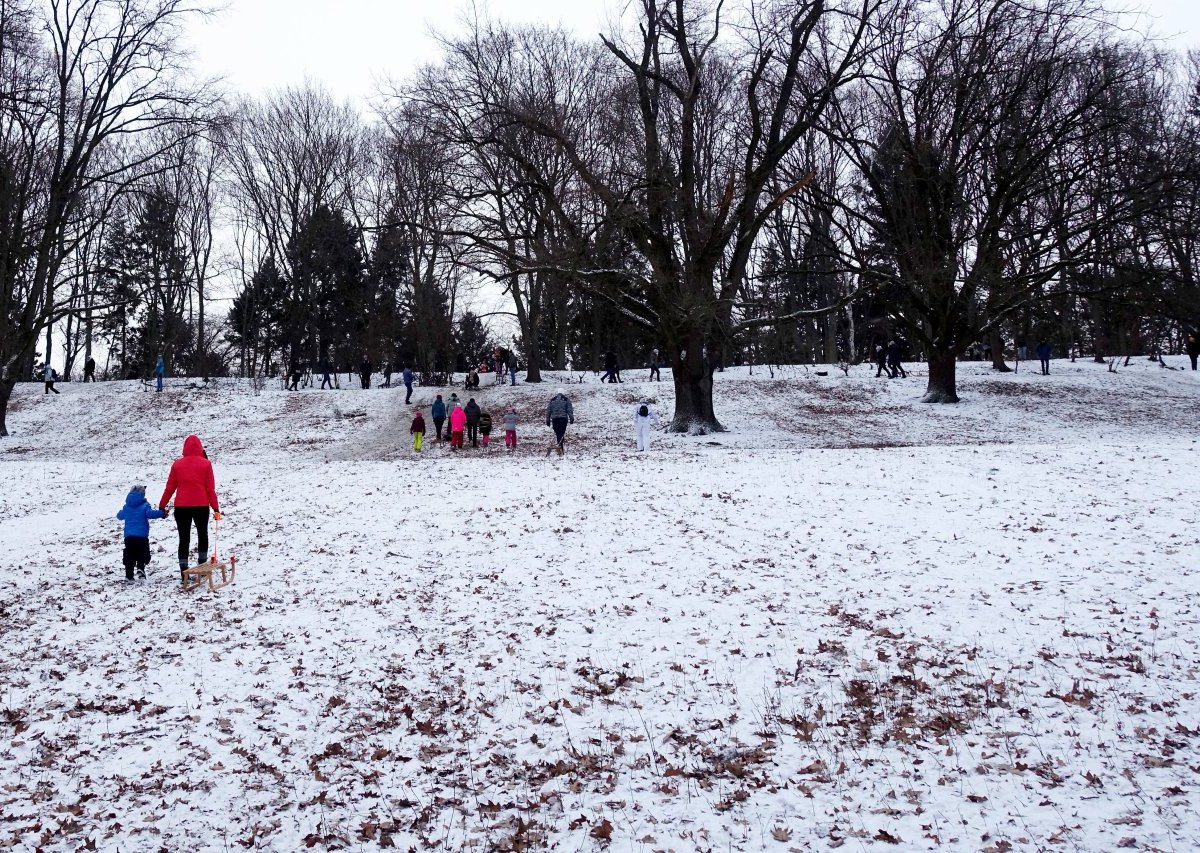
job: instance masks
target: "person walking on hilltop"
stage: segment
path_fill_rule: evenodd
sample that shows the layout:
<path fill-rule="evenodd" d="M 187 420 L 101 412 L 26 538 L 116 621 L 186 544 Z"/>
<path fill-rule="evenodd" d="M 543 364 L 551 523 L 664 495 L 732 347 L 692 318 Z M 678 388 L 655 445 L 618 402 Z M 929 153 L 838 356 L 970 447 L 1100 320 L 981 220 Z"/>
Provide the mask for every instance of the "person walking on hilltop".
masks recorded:
<path fill-rule="evenodd" d="M 567 425 L 574 422 L 572 401 L 559 391 L 550 401 L 547 408 L 546 425 L 553 428 L 556 443 L 550 449 L 556 449 L 559 455 L 564 454 L 564 443 Z"/>
<path fill-rule="evenodd" d="M 199 437 L 193 434 L 186 437 L 183 446 L 183 455 L 172 464 L 166 485 L 159 503 L 159 509 L 165 513 L 172 497 L 176 497 L 174 513 L 179 538 L 178 559 L 182 582 L 184 572 L 188 567 L 191 527 L 195 526 L 197 533 L 197 564 L 205 562 L 208 550 L 208 537 L 207 526 L 210 508 L 217 520 L 221 519 L 213 469 Z"/>
<path fill-rule="evenodd" d="M 413 390 L 414 375 L 410 366 L 406 365 L 402 371 L 401 378 L 406 390 L 405 405 L 410 403 Z"/>
<path fill-rule="evenodd" d="M 510 379 L 510 386 L 515 387 L 517 383 L 516 380 L 518 369 L 518 361 L 514 352 L 508 364 L 508 371 Z"/>
<path fill-rule="evenodd" d="M 661 381 L 660 372 L 660 356 L 658 348 L 653 348 L 651 352 L 650 361 L 650 368 L 649 381 Z"/>
<path fill-rule="evenodd" d="M 637 451 L 644 452 L 648 450 L 651 428 L 658 418 L 657 412 L 651 409 L 648 403 L 643 400 L 634 409 L 634 421 L 635 443 Z"/>
<path fill-rule="evenodd" d="M 361 384 L 363 390 L 368 390 L 370 387 L 371 376 L 373 371 L 373 366 L 366 353 L 364 353 L 359 367 L 359 373 Z"/>
<path fill-rule="evenodd" d="M 481 410 L 474 398 L 470 398 L 465 408 L 467 437 L 470 441 L 472 448 L 478 448 L 478 432 L 481 414 Z"/>
<path fill-rule="evenodd" d="M 413 447 L 414 451 L 420 453 L 423 449 L 424 437 L 426 429 L 424 418 L 420 410 L 417 409 L 410 427 L 410 431 L 413 441 Z"/>
<path fill-rule="evenodd" d="M 876 378 L 880 377 L 886 372 L 890 378 L 891 373 L 887 366 L 887 351 L 882 344 L 876 344 L 874 355 L 874 360 L 877 366 Z"/>
<path fill-rule="evenodd" d="M 164 387 L 165 367 L 165 363 L 162 354 L 159 352 L 154 370 L 154 374 L 156 378 L 156 392 L 162 392 Z"/>
<path fill-rule="evenodd" d="M 602 383 L 610 383 L 615 384 L 617 381 L 617 369 L 618 361 L 617 356 L 614 350 L 610 349 L 603 354 L 604 361 L 605 373 L 601 380 Z"/>
<path fill-rule="evenodd" d="M 332 389 L 335 385 L 335 381 L 336 377 L 330 357 L 327 353 L 322 358 L 320 365 L 322 376 L 321 390 Z"/>
<path fill-rule="evenodd" d="M 43 366 L 42 370 L 44 385 L 44 394 L 48 394 L 52 392 L 57 395 L 61 393 L 54 387 L 58 377 L 56 371 L 47 361 Z"/>
<path fill-rule="evenodd" d="M 96 382 L 95 377 L 96 363 L 93 357 L 88 356 L 84 365 L 84 382 Z"/>
<path fill-rule="evenodd" d="M 383 387 L 386 388 L 390 388 L 391 386 L 392 366 L 390 362 L 385 362 L 383 369 L 384 379 L 385 379 Z"/>
<path fill-rule="evenodd" d="M 286 390 L 293 391 L 298 391 L 300 382 L 303 376 L 303 371 L 297 358 L 293 357 L 289 366 L 288 374 L 290 381 L 286 386 Z"/>
<path fill-rule="evenodd" d="M 1191 368 L 1193 371 L 1197 370 L 1198 359 L 1200 359 L 1200 334 L 1193 332 L 1187 336 L 1185 344 L 1185 350 L 1190 360 Z"/>
<path fill-rule="evenodd" d="M 447 412 L 447 408 L 441 394 L 437 394 L 436 398 L 431 407 L 431 414 L 435 428 L 436 441 L 440 443 L 442 440 L 442 431 L 446 418 Z"/>
<path fill-rule="evenodd" d="M 1050 359 L 1052 352 L 1052 345 L 1042 338 L 1039 342 L 1036 348 L 1036 353 L 1041 365 L 1041 371 L 1043 375 L 1050 375 Z"/>
<path fill-rule="evenodd" d="M 888 346 L 887 351 L 887 366 L 892 379 L 898 376 L 906 378 L 907 375 L 901 363 L 900 345 L 898 340 L 893 339 Z"/>
<path fill-rule="evenodd" d="M 454 452 L 463 447 L 464 436 L 464 432 L 466 428 L 467 417 L 462 407 L 458 405 L 457 398 L 453 396 L 452 400 L 454 403 L 449 415 L 451 440 L 451 448 Z"/>

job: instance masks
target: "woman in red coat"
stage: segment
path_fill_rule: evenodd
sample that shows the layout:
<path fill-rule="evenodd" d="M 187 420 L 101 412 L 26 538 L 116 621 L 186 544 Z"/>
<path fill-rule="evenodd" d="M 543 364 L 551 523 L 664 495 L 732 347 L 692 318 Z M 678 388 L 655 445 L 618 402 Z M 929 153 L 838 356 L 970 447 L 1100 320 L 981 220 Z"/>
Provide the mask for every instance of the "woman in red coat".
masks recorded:
<path fill-rule="evenodd" d="M 165 511 L 173 495 L 176 497 L 174 514 L 179 536 L 178 556 L 181 573 L 189 566 L 188 559 L 191 527 L 194 523 L 197 529 L 198 563 L 203 563 L 207 558 L 208 544 L 207 525 L 210 507 L 218 520 L 220 515 L 213 470 L 199 438 L 195 435 L 189 435 L 184 441 L 182 457 L 173 462 L 165 489 L 159 503 L 160 510 Z"/>

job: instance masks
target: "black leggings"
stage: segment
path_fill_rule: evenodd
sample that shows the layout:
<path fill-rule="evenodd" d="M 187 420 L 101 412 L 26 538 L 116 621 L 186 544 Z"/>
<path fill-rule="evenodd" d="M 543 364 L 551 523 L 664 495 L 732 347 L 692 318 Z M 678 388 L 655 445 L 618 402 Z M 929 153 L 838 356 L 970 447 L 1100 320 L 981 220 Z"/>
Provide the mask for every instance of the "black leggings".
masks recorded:
<path fill-rule="evenodd" d="M 560 418 L 557 417 L 552 419 L 552 424 L 557 446 L 563 446 L 566 431 L 568 423 L 568 419 L 564 417 Z"/>
<path fill-rule="evenodd" d="M 191 526 L 195 524 L 197 531 L 198 564 L 204 562 L 208 556 L 208 539 L 207 524 L 209 516 L 209 507 L 177 507 L 173 510 L 179 537 L 178 558 L 181 563 L 187 562 L 189 554 Z"/>

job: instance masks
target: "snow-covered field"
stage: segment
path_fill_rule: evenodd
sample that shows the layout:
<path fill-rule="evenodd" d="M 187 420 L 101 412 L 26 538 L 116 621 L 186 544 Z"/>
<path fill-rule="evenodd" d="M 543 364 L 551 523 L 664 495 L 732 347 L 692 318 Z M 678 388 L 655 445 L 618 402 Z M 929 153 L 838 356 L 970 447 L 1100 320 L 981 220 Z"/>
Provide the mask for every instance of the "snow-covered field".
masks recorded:
<path fill-rule="evenodd" d="M 403 389 L 286 392 L 225 379 L 205 389 L 177 379 L 159 396 L 131 383 L 18 388 L 0 455 L 0 845 L 29 850 L 566 849 L 661 850 L 1200 849 L 1200 374 L 1137 361 L 1113 375 L 1102 364 L 1053 362 L 1053 375 L 994 375 L 982 364 L 961 364 L 960 406 L 920 405 L 925 370 L 888 382 L 865 366 L 820 377 L 802 368 L 718 375 L 718 412 L 730 432 L 703 438 L 657 435 L 649 454 L 632 452 L 631 405 L 645 393 L 669 414 L 672 389 L 664 383 L 486 388 L 478 395 L 495 416 L 510 401 L 522 412 L 521 451 L 410 452 Z M 154 522 L 155 572 L 144 587 L 123 585 L 117 512 L 131 483 L 147 482 L 154 501 L 187 433 L 205 439 L 227 514 L 219 547 L 240 557 L 237 583 L 217 593 L 178 591 L 172 521 Z M 561 386 L 574 396 L 577 417 L 565 458 L 545 457 L 544 401 Z"/>

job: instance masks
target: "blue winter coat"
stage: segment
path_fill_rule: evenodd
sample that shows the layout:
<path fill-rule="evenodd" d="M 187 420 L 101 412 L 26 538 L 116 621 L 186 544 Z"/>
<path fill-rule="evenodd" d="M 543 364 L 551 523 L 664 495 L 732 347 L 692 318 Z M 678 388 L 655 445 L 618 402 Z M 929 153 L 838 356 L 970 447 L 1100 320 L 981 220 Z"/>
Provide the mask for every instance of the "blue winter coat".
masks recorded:
<path fill-rule="evenodd" d="M 433 401 L 431 408 L 431 414 L 434 419 L 442 418 L 446 418 L 446 405 L 441 399 Z"/>
<path fill-rule="evenodd" d="M 160 377 L 165 376 L 165 365 L 161 356 L 157 360 L 156 365 L 154 371 L 155 376 Z"/>
<path fill-rule="evenodd" d="M 1048 343 L 1042 343 L 1037 346 L 1036 351 L 1039 359 L 1044 360 L 1050 359 L 1052 351 L 1052 346 Z"/>
<path fill-rule="evenodd" d="M 126 498 L 125 505 L 117 514 L 117 519 L 125 521 L 124 530 L 124 536 L 149 537 L 149 520 L 167 518 L 167 512 L 153 507 L 148 501 L 143 492 L 131 491 Z"/>
<path fill-rule="evenodd" d="M 409 368 L 405 368 L 402 373 L 403 384 L 407 385 L 411 385 L 413 381 L 414 377 L 412 370 Z"/>

